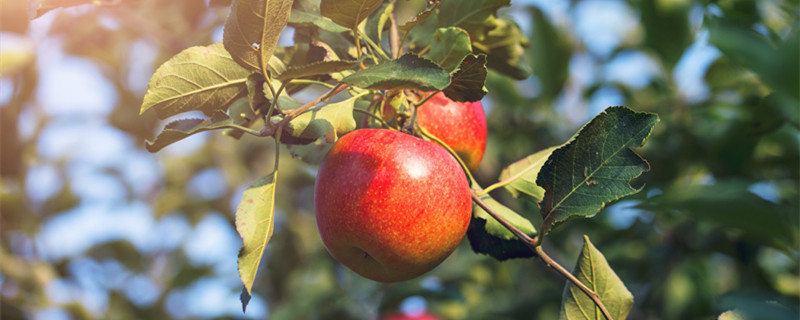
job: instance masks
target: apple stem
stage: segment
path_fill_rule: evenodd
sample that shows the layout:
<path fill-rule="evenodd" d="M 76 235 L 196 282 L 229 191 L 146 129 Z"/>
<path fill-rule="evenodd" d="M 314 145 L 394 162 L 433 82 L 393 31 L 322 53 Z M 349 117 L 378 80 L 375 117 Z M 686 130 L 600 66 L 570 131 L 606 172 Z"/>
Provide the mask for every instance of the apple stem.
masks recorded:
<path fill-rule="evenodd" d="M 537 254 L 547 266 L 554 269 L 561 274 L 580 289 L 593 300 L 596 305 L 608 320 L 613 320 L 611 315 L 604 305 L 597 293 L 589 288 L 563 267 L 550 257 L 546 253 L 540 244 L 538 238 L 532 238 L 514 226 L 497 213 L 484 202 L 478 192 L 472 190 L 471 194 L 473 201 L 511 232 L 527 246 Z M 485 194 L 482 190 L 480 193 Z"/>

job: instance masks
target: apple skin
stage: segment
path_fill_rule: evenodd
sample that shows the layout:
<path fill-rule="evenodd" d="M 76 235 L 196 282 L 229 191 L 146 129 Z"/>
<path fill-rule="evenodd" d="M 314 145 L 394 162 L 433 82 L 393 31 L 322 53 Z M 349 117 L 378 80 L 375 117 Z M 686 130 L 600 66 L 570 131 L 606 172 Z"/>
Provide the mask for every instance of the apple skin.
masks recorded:
<path fill-rule="evenodd" d="M 487 124 L 484 110 L 480 101 L 472 102 L 456 102 L 446 97 L 443 92 L 439 92 L 420 107 L 417 111 L 417 123 L 445 143 L 457 153 L 471 171 L 476 171 L 484 155 L 487 137 Z"/>
<path fill-rule="evenodd" d="M 386 316 L 381 320 L 441 320 L 437 316 L 428 312 L 424 312 L 419 314 L 411 314 L 397 313 Z"/>
<path fill-rule="evenodd" d="M 470 221 L 472 207 L 468 182 L 457 161 L 442 148 L 432 143 L 398 131 L 383 129 L 360 129 L 344 135 L 331 148 L 321 163 L 316 179 L 314 200 L 317 224 L 324 245 L 334 258 L 360 275 L 379 282 L 395 282 L 409 280 L 428 272 L 442 262 L 455 248 L 464 236 Z"/>

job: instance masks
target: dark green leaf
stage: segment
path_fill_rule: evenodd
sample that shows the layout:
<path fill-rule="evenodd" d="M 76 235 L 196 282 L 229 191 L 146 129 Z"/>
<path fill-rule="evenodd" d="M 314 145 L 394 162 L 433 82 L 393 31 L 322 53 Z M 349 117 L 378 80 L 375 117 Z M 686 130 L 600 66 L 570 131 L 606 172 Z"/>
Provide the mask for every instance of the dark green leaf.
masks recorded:
<path fill-rule="evenodd" d="M 462 61 L 466 56 L 472 52 L 469 34 L 461 28 L 453 27 L 436 29 L 428 58 L 439 65 L 448 72 L 452 72 Z"/>
<path fill-rule="evenodd" d="M 484 86 L 488 71 L 486 68 L 486 56 L 482 54 L 478 55 L 469 54 L 461 62 L 457 71 L 452 76 L 451 82 L 443 91 L 446 96 L 452 100 L 463 102 L 473 102 L 481 99 L 488 93 Z"/>
<path fill-rule="evenodd" d="M 485 53 L 487 56 L 487 66 L 504 74 L 519 80 L 527 78 L 531 73 L 530 67 L 524 56 L 525 48 L 529 45 L 529 41 L 522 33 L 517 24 L 510 20 L 489 18 L 484 26 L 490 29 L 484 36 L 476 37 L 470 32 L 473 39 L 472 43 L 475 53 Z"/>
<path fill-rule="evenodd" d="M 320 29 L 336 33 L 339 33 L 349 31 L 350 29 L 341 26 L 335 23 L 329 19 L 318 14 L 297 10 L 293 10 L 290 15 L 289 22 L 291 24 L 311 24 L 320 28 Z"/>
<path fill-rule="evenodd" d="M 351 30 L 357 30 L 359 24 L 376 10 L 378 9 L 384 0 L 350 0 L 346 1 L 336 0 L 322 0 L 320 3 L 320 11 L 323 16 L 329 18 L 336 23 Z"/>
<path fill-rule="evenodd" d="M 613 319 L 626 319 L 633 305 L 634 298 L 610 266 L 600 251 L 596 249 L 587 236 L 584 236 L 584 246 L 575 268 L 572 273 L 575 277 L 598 295 Z M 568 281 L 563 293 L 560 319 L 565 320 L 589 319 L 604 320 L 605 318 L 592 299 L 571 282 Z"/>
<path fill-rule="evenodd" d="M 514 163 L 503 169 L 498 180 L 504 181 L 511 180 L 504 187 L 516 198 L 523 196 L 538 203 L 543 200 L 545 190 L 536 184 L 536 180 L 540 170 L 548 158 L 556 147 L 552 147 L 540 151 Z"/>
<path fill-rule="evenodd" d="M 288 21 L 291 10 L 293 0 L 234 0 L 228 17 L 224 25 L 223 40 L 225 47 L 231 54 L 235 61 L 250 71 L 261 72 L 266 69 L 278 42 L 281 32 Z"/>
<path fill-rule="evenodd" d="M 469 24 L 481 24 L 491 16 L 495 15 L 498 8 L 510 5 L 510 0 L 472 0 L 468 1 L 454 0 L 444 0 L 441 5 L 438 15 L 439 26 L 444 27 L 461 27 L 469 30 Z"/>
<path fill-rule="evenodd" d="M 140 114 L 151 108 L 155 110 L 159 118 L 163 119 L 186 111 L 200 110 L 209 115 L 213 114 L 218 111 L 223 111 L 235 100 L 247 94 L 246 80 L 250 72 L 236 64 L 220 42 L 206 47 L 191 47 L 174 56 L 158 68 L 151 79 L 140 110 Z"/>
<path fill-rule="evenodd" d="M 274 217 L 275 184 L 277 171 L 258 179 L 245 190 L 240 203 L 236 211 L 235 220 L 236 229 L 243 241 L 243 246 L 239 252 L 238 263 L 239 275 L 245 287 L 242 296 L 247 298 L 242 300 L 244 309 L 252 291 L 252 286 L 264 251 L 273 233 Z"/>
<path fill-rule="evenodd" d="M 360 61 L 358 60 L 345 60 L 343 61 L 321 61 L 309 64 L 289 67 L 285 72 L 276 77 L 277 80 L 283 81 L 318 75 L 322 75 L 346 70 L 354 67 L 358 65 Z"/>
<path fill-rule="evenodd" d="M 352 74 L 342 79 L 342 82 L 350 84 L 358 87 L 370 89 L 391 89 L 398 88 L 415 89 L 425 91 L 442 90 L 449 84 L 450 80 L 449 74 L 437 65 L 429 60 L 417 56 L 412 54 L 406 54 L 398 59 L 370 67 Z"/>
<path fill-rule="evenodd" d="M 327 142 L 333 142 L 340 136 L 355 129 L 356 123 L 353 114 L 354 103 L 362 96 L 357 96 L 346 100 L 335 103 L 315 107 L 301 114 L 287 124 L 283 131 L 292 136 L 307 139 L 316 139 L 320 137 L 325 137 Z"/>
<path fill-rule="evenodd" d="M 573 216 L 591 217 L 597 213 L 606 203 L 640 191 L 630 186 L 630 181 L 649 169 L 649 164 L 630 148 L 643 145 L 659 118 L 654 114 L 636 112 L 624 107 L 610 107 L 589 122 L 565 145 L 554 150 L 541 169 L 536 181 L 537 185 L 544 187 L 545 193 L 540 205 L 544 219 L 542 232 L 548 231 L 550 226 L 564 221 Z"/>
<path fill-rule="evenodd" d="M 513 234 L 478 205 L 474 205 L 473 210 L 473 216 L 467 234 L 469 241 L 474 252 L 489 255 L 501 261 L 506 259 L 532 257 L 534 252 L 513 235 Z M 529 236 L 536 236 L 536 231 L 531 222 L 487 195 L 483 195 L 480 199 L 507 221 Z"/>

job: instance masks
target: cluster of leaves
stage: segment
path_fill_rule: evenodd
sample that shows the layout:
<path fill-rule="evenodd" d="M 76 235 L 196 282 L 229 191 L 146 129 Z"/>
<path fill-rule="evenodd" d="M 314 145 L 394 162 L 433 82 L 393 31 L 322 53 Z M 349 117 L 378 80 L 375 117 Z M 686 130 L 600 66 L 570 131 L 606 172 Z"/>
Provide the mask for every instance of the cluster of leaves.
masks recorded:
<path fill-rule="evenodd" d="M 475 1 L 463 6 L 455 1 L 433 2 L 408 23 L 399 25 L 394 17 L 396 3 L 377 0 L 352 1 L 345 4 L 332 1 L 306 2 L 280 1 L 256 1 L 234 0 L 225 26 L 222 43 L 187 49 L 161 65 L 151 79 L 141 112 L 152 109 L 163 119 L 188 111 L 202 111 L 210 119 L 183 119 L 169 123 L 147 149 L 153 152 L 198 132 L 225 129 L 234 137 L 247 133 L 259 136 L 272 136 L 287 145 L 306 145 L 319 139 L 328 144 L 357 127 L 353 111 L 362 97 L 391 95 L 400 90 L 441 91 L 454 101 L 477 101 L 485 95 L 484 84 L 488 66 L 512 77 L 524 78 L 530 75 L 519 62 L 521 47 L 527 42 L 513 23 L 496 17 L 496 9 L 510 3 L 501 1 Z M 504 171 L 505 179 L 496 185 L 527 195 L 540 204 L 543 220 L 541 235 L 547 234 L 553 225 L 574 216 L 593 216 L 608 202 L 638 192 L 628 184 L 650 166 L 629 148 L 642 146 L 658 119 L 655 115 L 634 112 L 624 107 L 613 107 L 589 123 L 568 144 L 540 152 L 515 163 Z M 275 184 L 278 175 L 277 160 L 275 170 L 252 184 L 244 194 L 236 214 L 236 227 L 244 242 L 239 258 L 239 272 L 245 287 L 242 293 L 243 308 L 248 304 L 260 261 L 273 232 Z M 488 212 L 476 205 L 469 238 L 474 250 L 502 260 L 533 255 L 534 247 L 515 240 L 511 230 L 520 227 L 527 236 L 537 236 L 532 223 L 487 195 L 476 183 L 472 188 L 489 203 Z M 327 84 L 325 78 L 337 82 L 328 93 L 313 101 L 302 105 L 289 94 L 293 84 Z M 601 299 L 614 303 L 615 317 L 625 316 L 630 308 L 630 295 L 621 283 L 622 291 L 604 294 Z M 276 48 L 282 30 L 287 23 L 297 24 L 294 47 Z M 351 97 L 340 102 L 314 106 L 349 87 Z M 293 149 L 318 160 L 327 148 L 318 147 Z M 391 53 L 380 45 L 388 22 Z M 602 256 L 595 250 L 595 254 L 587 254 L 578 264 L 597 265 L 591 257 Z M 591 270 L 606 278 L 616 278 L 610 268 Z M 567 289 L 564 301 L 585 301 L 574 296 L 575 292 Z M 495 215 L 510 221 L 513 227 L 501 226 Z M 379 108 L 370 105 L 359 111 L 368 114 Z M 351 38 L 336 42 L 328 40 L 335 35 Z M 250 129 L 260 120 L 263 128 L 259 130 Z M 595 309 L 592 300 L 581 308 Z M 592 278 L 593 285 L 607 285 Z M 400 105 L 411 104 L 400 97 Z M 568 308 L 567 316 L 577 312 Z M 628 306 L 618 305 L 621 298 Z"/>
<path fill-rule="evenodd" d="M 503 1 L 462 1 L 455 7 L 444 2 L 412 10 L 415 21 L 398 21 L 401 36 L 407 32 L 402 50 L 432 61 L 451 76 L 461 61 L 432 42 L 452 42 L 454 48 L 468 44 L 477 61 L 485 55 L 489 71 L 485 83 L 494 106 L 489 118 L 490 140 L 485 165 L 475 178 L 486 187 L 479 198 L 528 236 L 538 235 L 533 223 L 564 221 L 558 210 L 565 204 L 582 206 L 580 212 L 591 216 L 601 204 L 635 191 L 621 180 L 612 184 L 619 193 L 601 195 L 593 202 L 568 196 L 592 191 L 595 181 L 584 174 L 594 172 L 599 178 L 607 169 L 583 149 L 589 124 L 566 145 L 554 148 L 576 130 L 574 121 L 552 107 L 577 91 L 579 101 L 590 100 L 599 91 L 619 91 L 629 105 L 663 116 L 642 152 L 655 170 L 641 178 L 645 189 L 595 219 L 574 219 L 567 228 L 548 234 L 549 249 L 559 258 L 580 254 L 575 276 L 599 292 L 609 284 L 614 297 L 626 298 L 614 277 L 586 278 L 586 261 L 604 264 L 593 244 L 581 240 L 587 233 L 635 295 L 631 318 L 711 318 L 728 309 L 721 317 L 796 319 L 797 195 L 797 71 L 797 16 L 794 2 L 628 2 L 640 18 L 641 40 L 623 43 L 608 57 L 588 55 L 597 68 L 631 51 L 647 52 L 662 68 L 646 87 L 635 87 L 609 79 L 596 79 L 586 88 L 567 81 L 570 57 L 586 57 L 586 48 L 569 27 L 536 7 L 518 6 L 534 23 L 528 42 L 513 22 L 494 13 L 441 17 L 469 6 L 499 8 Z M 266 65 L 271 91 L 256 54 L 252 56 L 259 69 L 239 65 L 222 44 L 193 50 L 220 58 L 220 69 L 206 69 L 205 80 L 223 76 L 231 82 L 216 89 L 238 98 L 205 103 L 209 93 L 168 107 L 207 111 L 208 119 L 179 120 L 147 145 L 152 152 L 197 132 L 220 129 L 241 140 L 213 136 L 192 156 L 165 162 L 162 187 L 145 195 L 132 191 L 127 197 L 152 203 L 156 217 L 177 212 L 195 223 L 212 211 L 232 216 L 229 198 L 241 196 L 235 189 L 267 171 L 271 144 L 244 134 L 269 134 L 258 129 L 302 106 L 299 100 L 320 82 L 333 85 L 353 73 L 394 61 L 394 55 L 378 50 L 365 39 L 389 48 L 390 26 L 408 2 L 381 5 L 358 25 L 363 56 L 359 58 L 352 29 L 320 14 L 313 2 L 296 1 L 287 21 L 294 30 L 295 46 L 275 48 Z M 543 266 L 520 263 L 499 263 L 459 250 L 423 286 L 414 281 L 387 289 L 366 284 L 338 270 L 315 240 L 313 218 L 308 216 L 309 187 L 314 181 L 283 154 L 279 179 L 271 174 L 257 180 L 247 194 L 278 195 L 274 236 L 264 254 L 268 277 L 259 277 L 256 291 L 270 303 L 270 318 L 309 318 L 313 314 L 343 318 L 383 314 L 409 296 L 423 296 L 437 313 L 454 318 L 487 317 L 555 316 L 559 300 L 566 311 L 593 303 L 570 284 L 561 295 L 553 295 L 564 282 L 542 279 Z M 23 235 L 36 235 L 42 222 L 80 204 L 70 181 L 43 203 L 25 200 L 25 190 L 13 191 L 14 182 L 26 186 L 27 155 L 36 154 L 37 138 L 48 122 L 40 121 L 31 137 L 19 137 L 17 120 L 32 113 L 37 85 L 36 59 L 27 54 L 14 61 L 3 51 L 0 74 L 14 86 L 13 100 L 2 107 L 2 220 L 4 289 L 20 284 L 16 297 L 6 289 L 2 299 L 4 316 L 12 317 L 17 305 L 28 310 L 40 308 L 25 297 L 47 301 L 46 285 L 51 280 L 84 281 L 69 270 L 81 260 L 119 261 L 135 272 L 152 273 L 151 266 L 163 265 L 163 257 L 141 251 L 122 241 L 101 243 L 84 254 L 48 264 L 31 257 Z M 142 1 L 78 14 L 57 16 L 50 33 L 61 38 L 66 52 L 100 64 L 119 94 L 118 108 L 108 115 L 108 123 L 139 141 L 151 135 L 158 122 L 153 111 L 131 122 L 142 94 L 128 86 L 126 53 L 140 38 L 157 43 L 160 61 L 192 45 L 210 42 L 209 36 L 226 18 L 209 24 L 207 18 L 220 13 L 188 1 Z M 376 93 L 392 96 L 379 87 L 360 91 L 354 84 L 342 101 L 315 107 L 317 114 L 303 113 L 287 124 L 280 140 L 317 138 L 311 144 L 288 144 L 289 151 L 314 164 L 328 142 L 354 127 Z M 159 285 L 166 288 L 155 305 L 135 304 L 120 291 L 110 290 L 109 316 L 136 314 L 142 317 L 166 318 L 166 295 L 213 274 L 209 267 L 190 264 L 180 252 L 169 253 L 170 277 Z M 722 52 L 704 75 L 710 91 L 703 99 L 686 102 L 672 73 L 699 29 L 709 30 L 709 41 Z M 472 246 L 493 256 L 509 258 L 533 253 L 484 210 L 477 207 L 470 232 Z M 221 167 L 228 182 L 223 196 L 203 200 L 185 191 L 193 175 Z M 3 5 L 2 30 L 25 30 L 27 18 L 40 15 L 34 6 L 20 6 L 23 15 Z M 631 206 L 638 216 L 623 231 L 605 217 Z M 649 166 L 622 154 L 613 161 L 632 161 L 617 177 L 633 177 Z M 562 156 L 581 156 L 581 161 L 541 169 L 558 148 Z M 550 214 L 530 215 L 546 197 L 543 183 L 552 182 Z M 341 125 L 334 115 L 318 118 L 341 102 L 348 111 L 349 99 L 356 100 Z M 532 71 L 540 83 L 535 90 L 511 80 L 525 77 Z M 632 113 L 615 108 L 602 115 L 605 119 L 626 118 Z M 573 171 L 576 180 L 560 174 L 537 185 L 540 175 Z M 772 198 L 754 194 L 754 185 L 776 190 Z M 64 306 L 77 318 L 88 316 L 72 304 Z M 303 65 L 328 71 L 306 76 Z M 689 20 L 699 12 L 706 14 L 700 26 Z M 270 113 L 272 99 L 282 86 L 277 105 Z M 121 23 L 120 30 L 108 27 L 108 18 Z M 397 105 L 399 112 L 411 102 L 403 97 Z M 465 42 L 462 31 L 447 28 L 453 22 L 470 37 Z M 50 8 L 55 1 L 28 1 Z M 620 134 L 618 145 L 637 146 L 635 138 L 627 145 Z M 231 1 L 211 1 L 211 6 L 232 5 Z M 67 181 L 65 172 L 69 162 L 56 167 Z M 623 299 L 606 304 L 628 308 Z M 375 305 L 378 310 L 363 310 L 363 305 Z M 176 63 L 176 71 L 192 63 Z"/>

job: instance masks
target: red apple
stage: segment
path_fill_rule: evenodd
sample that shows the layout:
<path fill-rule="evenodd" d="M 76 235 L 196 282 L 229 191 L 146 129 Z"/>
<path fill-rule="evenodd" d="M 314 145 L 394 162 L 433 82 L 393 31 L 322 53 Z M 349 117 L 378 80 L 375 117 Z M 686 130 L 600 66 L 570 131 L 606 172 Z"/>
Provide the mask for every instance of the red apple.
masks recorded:
<path fill-rule="evenodd" d="M 364 277 L 381 282 L 394 282 L 408 280 L 424 274 L 438 265 L 453 251 L 465 234 L 470 220 L 472 207 L 468 182 L 457 161 L 443 149 L 432 143 L 398 131 L 383 129 L 360 129 L 344 135 L 334 144 L 321 163 L 315 185 L 315 207 L 317 224 L 325 247 L 335 259 Z"/>
<path fill-rule="evenodd" d="M 439 92 L 420 107 L 417 112 L 418 124 L 445 143 L 459 155 L 471 171 L 476 171 L 484 155 L 487 136 L 487 127 L 485 114 L 481 102 L 456 102 L 446 97 L 443 92 Z"/>
<path fill-rule="evenodd" d="M 381 320 L 441 320 L 436 315 L 426 312 L 416 314 L 396 313 L 386 316 Z"/>

